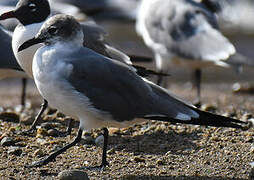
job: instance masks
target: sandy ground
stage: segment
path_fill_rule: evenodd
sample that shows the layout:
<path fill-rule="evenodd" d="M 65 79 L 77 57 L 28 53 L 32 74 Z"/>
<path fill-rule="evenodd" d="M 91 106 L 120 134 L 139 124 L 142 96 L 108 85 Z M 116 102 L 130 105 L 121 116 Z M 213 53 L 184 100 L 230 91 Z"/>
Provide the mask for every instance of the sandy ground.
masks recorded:
<path fill-rule="evenodd" d="M 110 129 L 108 160 L 110 164 L 103 172 L 86 171 L 91 179 L 121 179 L 125 180 L 138 179 L 218 179 L 226 180 L 233 179 L 247 179 L 251 170 L 250 162 L 254 161 L 254 132 L 253 128 L 245 131 L 228 128 L 217 128 L 183 125 L 174 125 L 169 123 L 155 122 L 152 121 L 123 129 Z M 15 146 L 22 150 L 19 155 L 11 154 L 9 146 L 0 146 L 0 179 L 55 179 L 59 172 L 69 169 L 82 169 L 82 167 L 92 165 L 99 165 L 102 151 L 100 147 L 89 144 L 80 144 L 70 149 L 65 153 L 56 158 L 56 162 L 52 162 L 41 168 L 25 168 L 24 166 L 49 154 L 52 150 L 69 142 L 76 136 L 78 123 L 76 125 L 71 135 L 64 138 L 58 137 L 52 137 L 48 135 L 47 131 L 42 129 L 36 136 L 22 136 L 17 133 L 30 127 L 21 123 L 14 123 L 15 116 L 10 121 L 0 120 L 0 137 L 12 137 L 16 142 Z M 215 71 L 208 70 L 204 78 L 202 98 L 207 110 L 212 110 L 219 114 L 228 115 L 236 118 L 245 120 L 251 117 L 254 110 L 254 105 L 253 94 L 236 94 L 232 93 L 232 84 L 238 80 L 242 83 L 250 82 L 251 77 L 249 76 L 252 72 L 245 73 L 240 78 L 232 72 L 220 69 Z M 32 81 L 29 81 L 28 92 L 28 104 L 26 109 L 21 114 L 19 106 L 18 108 L 21 80 L 6 80 L 0 82 L 0 95 L 1 99 L 0 104 L 3 108 L 1 113 L 12 112 L 17 114 L 21 121 L 26 122 L 26 119 L 33 118 L 38 110 L 41 99 L 36 90 Z M 189 73 L 171 77 L 170 90 L 185 100 L 192 101 L 195 99 L 195 91 L 191 89 L 190 84 L 183 82 L 184 77 L 190 78 Z M 57 128 L 64 130 L 66 122 L 62 115 L 51 115 L 44 117 L 44 122 L 54 121 L 58 123 Z M 102 133 L 100 130 L 94 130 L 88 137 L 95 138 Z M 219 77 L 214 79 L 214 73 Z"/>

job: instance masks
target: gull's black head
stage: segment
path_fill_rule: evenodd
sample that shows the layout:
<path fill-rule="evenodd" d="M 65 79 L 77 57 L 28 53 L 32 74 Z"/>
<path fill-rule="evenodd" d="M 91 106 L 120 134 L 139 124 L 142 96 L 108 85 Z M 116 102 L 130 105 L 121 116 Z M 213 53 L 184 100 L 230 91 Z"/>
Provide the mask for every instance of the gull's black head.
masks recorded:
<path fill-rule="evenodd" d="M 43 25 L 38 33 L 34 38 L 29 40 L 24 43 L 19 47 L 18 51 L 21 51 L 35 44 L 42 43 L 42 42 L 46 44 L 47 45 L 53 44 L 57 42 L 63 42 L 61 43 L 68 42 L 73 42 L 79 45 L 83 46 L 83 32 L 81 26 L 75 19 L 75 18 L 69 15 L 58 14 L 48 19 Z"/>
<path fill-rule="evenodd" d="M 19 0 L 19 1 L 16 6 L 16 8 L 12 11 L 5 13 L 0 16 L 0 20 L 2 20 L 10 18 L 17 18 L 20 22 L 21 24 L 26 25 L 32 24 L 35 23 L 39 23 L 45 21 L 46 19 L 50 14 L 50 6 L 48 0 Z"/>

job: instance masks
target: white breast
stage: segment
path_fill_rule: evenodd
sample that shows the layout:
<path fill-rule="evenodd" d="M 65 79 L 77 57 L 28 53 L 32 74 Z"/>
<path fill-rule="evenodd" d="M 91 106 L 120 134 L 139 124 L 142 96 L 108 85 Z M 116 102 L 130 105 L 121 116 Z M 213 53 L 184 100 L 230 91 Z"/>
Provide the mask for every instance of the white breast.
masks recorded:
<path fill-rule="evenodd" d="M 12 45 L 13 51 L 18 63 L 27 74 L 31 77 L 33 77 L 32 72 L 32 62 L 34 54 L 39 47 L 41 47 L 41 44 L 38 44 L 30 47 L 20 52 L 18 52 L 18 50 L 19 46 L 23 44 L 26 41 L 34 37 L 38 32 L 43 22 L 42 23 L 38 23 L 25 26 L 21 25 L 17 26 L 13 34 Z"/>

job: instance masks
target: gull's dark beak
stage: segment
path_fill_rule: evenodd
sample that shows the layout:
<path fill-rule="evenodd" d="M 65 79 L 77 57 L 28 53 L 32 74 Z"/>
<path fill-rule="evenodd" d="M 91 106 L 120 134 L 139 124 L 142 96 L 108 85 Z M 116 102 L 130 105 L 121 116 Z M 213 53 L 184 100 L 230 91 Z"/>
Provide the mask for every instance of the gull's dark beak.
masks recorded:
<path fill-rule="evenodd" d="M 5 13 L 4 12 L 1 16 L 0 14 L 0 20 L 3 20 L 11 18 L 16 18 L 15 11 L 10 11 Z"/>
<path fill-rule="evenodd" d="M 19 45 L 18 52 L 19 52 L 32 46 L 36 44 L 38 44 L 44 42 L 44 40 L 43 39 L 34 37 L 34 38 L 31 39 L 26 41 L 27 42 L 24 42 L 20 47 Z"/>

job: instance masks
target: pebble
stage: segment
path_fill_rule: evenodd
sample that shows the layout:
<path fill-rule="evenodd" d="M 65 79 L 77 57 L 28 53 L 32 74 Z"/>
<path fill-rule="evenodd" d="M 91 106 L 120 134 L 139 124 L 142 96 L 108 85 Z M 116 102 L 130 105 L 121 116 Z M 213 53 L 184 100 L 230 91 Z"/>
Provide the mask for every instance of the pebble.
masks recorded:
<path fill-rule="evenodd" d="M 39 138 L 43 137 L 44 136 L 48 135 L 47 132 L 47 130 L 43 128 L 39 127 L 37 130 L 37 132 L 36 137 Z"/>
<path fill-rule="evenodd" d="M 249 180 L 254 180 L 254 169 L 251 169 L 249 176 Z"/>
<path fill-rule="evenodd" d="M 251 146 L 250 151 L 253 155 L 254 153 L 254 146 Z"/>
<path fill-rule="evenodd" d="M 20 156 L 22 153 L 22 149 L 20 147 L 12 146 L 8 148 L 8 154 L 12 154 L 18 156 Z"/>
<path fill-rule="evenodd" d="M 89 180 L 87 173 L 83 171 L 77 170 L 67 170 L 60 172 L 58 175 L 59 180 Z"/>
<path fill-rule="evenodd" d="M 140 162 L 145 163 L 145 159 L 140 156 L 137 156 L 133 158 L 133 162 L 134 161 L 138 163 Z"/>
<path fill-rule="evenodd" d="M 232 88 L 232 89 L 234 93 L 249 94 L 253 94 L 254 92 L 254 88 L 253 84 L 249 84 L 247 83 L 245 84 L 235 83 Z"/>
<path fill-rule="evenodd" d="M 108 128 L 109 134 L 111 136 L 115 134 L 119 134 L 120 133 L 120 129 L 118 128 L 114 128 L 110 127 L 112 128 Z"/>
<path fill-rule="evenodd" d="M 59 117 L 64 118 L 66 116 L 64 114 L 58 111 L 56 114 L 58 118 Z"/>
<path fill-rule="evenodd" d="M 41 149 L 37 149 L 37 151 L 36 149 L 33 155 L 36 156 L 42 157 L 44 154 L 42 150 Z"/>
<path fill-rule="evenodd" d="M 59 133 L 58 134 L 58 130 L 54 129 L 49 129 L 47 132 L 48 135 L 53 137 L 57 137 Z"/>
<path fill-rule="evenodd" d="M 19 123 L 19 119 L 20 119 L 18 114 L 17 114 L 14 112 L 1 112 L 0 115 L 0 119 L 4 120 L 5 121 L 17 123 Z"/>
<path fill-rule="evenodd" d="M 9 137 L 4 137 L 1 141 L 1 146 L 13 146 L 16 142 L 13 138 Z"/>
<path fill-rule="evenodd" d="M 218 109 L 217 108 L 215 105 L 211 104 L 204 104 L 201 106 L 201 110 L 205 111 L 214 112 Z"/>
<path fill-rule="evenodd" d="M 94 145 L 95 143 L 95 139 L 93 137 L 89 136 L 82 136 L 82 138 L 80 142 L 80 144 L 85 145 L 85 144 Z"/>
<path fill-rule="evenodd" d="M 51 129 L 58 127 L 62 126 L 61 125 L 60 123 L 52 122 L 45 122 L 47 123 L 43 123 L 39 126 L 41 126 L 41 128 L 48 129 L 46 130 Z"/>
<path fill-rule="evenodd" d="M 34 119 L 32 116 L 28 115 L 23 117 L 23 115 L 21 115 L 21 118 L 20 123 L 24 124 L 25 125 L 31 125 L 33 123 Z"/>
<path fill-rule="evenodd" d="M 102 135 L 98 136 L 95 140 L 95 142 L 96 146 L 103 147 L 104 140 L 104 136 Z"/>
<path fill-rule="evenodd" d="M 156 161 L 157 166 L 158 165 L 164 165 L 165 164 L 163 160 L 159 159 Z"/>

